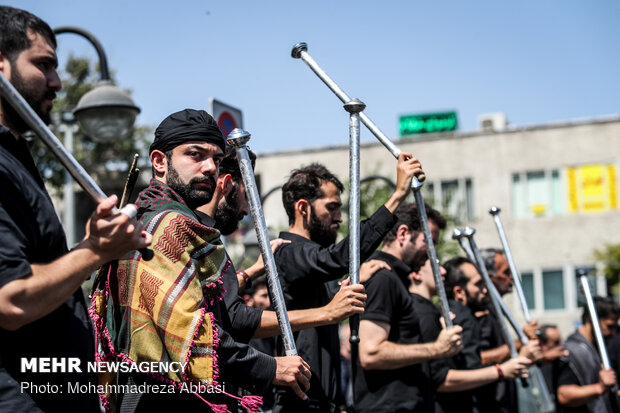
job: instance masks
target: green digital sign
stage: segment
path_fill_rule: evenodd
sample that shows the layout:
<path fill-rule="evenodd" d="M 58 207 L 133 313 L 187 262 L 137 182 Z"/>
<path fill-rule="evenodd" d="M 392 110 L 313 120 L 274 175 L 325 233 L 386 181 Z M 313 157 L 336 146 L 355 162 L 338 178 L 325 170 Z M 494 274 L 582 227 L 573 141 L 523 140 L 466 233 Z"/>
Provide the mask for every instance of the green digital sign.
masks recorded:
<path fill-rule="evenodd" d="M 430 133 L 453 131 L 458 128 L 458 124 L 457 113 L 453 111 L 449 112 L 443 112 L 419 114 L 401 115 L 399 121 L 399 126 L 400 136 L 412 135 Z"/>

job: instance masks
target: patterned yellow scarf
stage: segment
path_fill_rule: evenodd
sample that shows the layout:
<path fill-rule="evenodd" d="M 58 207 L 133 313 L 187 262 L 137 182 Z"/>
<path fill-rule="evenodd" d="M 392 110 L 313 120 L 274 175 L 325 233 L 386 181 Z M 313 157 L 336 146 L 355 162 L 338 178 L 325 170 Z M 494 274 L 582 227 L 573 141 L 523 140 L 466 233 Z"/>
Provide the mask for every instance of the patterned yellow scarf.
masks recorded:
<path fill-rule="evenodd" d="M 219 231 L 200 224 L 193 213 L 171 188 L 153 179 L 150 186 L 141 193 L 136 203 L 145 229 L 153 235 L 152 247 L 155 256 L 147 261 L 136 251 L 109 265 L 107 282 L 104 287 L 95 292 L 91 312 L 97 334 L 98 359 L 102 361 L 119 360 L 130 363 L 151 362 L 169 362 L 188 363 L 182 372 L 169 371 L 153 376 L 158 379 L 178 386 L 184 383 L 197 383 L 215 386 L 218 373 L 215 351 L 218 343 L 217 331 L 210 308 L 222 295 L 222 274 L 231 263 L 227 258 L 223 246 L 211 243 L 219 237 Z M 115 404 L 114 395 L 107 394 L 103 400 L 107 408 L 115 408 L 108 403 Z M 117 377 L 111 373 L 99 384 L 114 383 Z"/>

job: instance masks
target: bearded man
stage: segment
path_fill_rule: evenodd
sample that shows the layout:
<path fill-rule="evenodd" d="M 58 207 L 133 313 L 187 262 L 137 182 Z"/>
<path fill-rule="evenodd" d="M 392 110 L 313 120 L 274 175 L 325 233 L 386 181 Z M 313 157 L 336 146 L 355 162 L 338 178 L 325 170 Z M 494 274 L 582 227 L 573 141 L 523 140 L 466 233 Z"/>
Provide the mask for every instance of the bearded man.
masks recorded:
<path fill-rule="evenodd" d="M 320 307 L 329 302 L 334 290 L 328 283 L 343 277 L 348 272 L 349 256 L 348 252 L 349 242 L 348 237 L 336 244 L 337 230 L 342 220 L 340 195 L 344 188 L 339 179 L 320 164 L 313 164 L 293 171 L 282 189 L 283 204 L 289 219 L 289 231 L 280 233 L 279 237 L 292 242 L 281 245 L 275 253 L 276 263 L 288 310 Z M 345 403 L 341 388 L 340 347 L 337 324 L 303 330 L 295 334 L 298 353 L 310 364 L 312 375 L 309 402 L 301 403 L 285 389 L 280 389 L 276 395 L 274 412 L 330 411 L 336 406 Z M 363 261 L 378 247 L 383 237 L 394 226 L 395 218 L 393 214 L 409 192 L 412 176 L 423 172 L 419 161 L 407 153 L 402 153 L 398 159 L 396 188 L 386 203 L 360 225 L 360 256 Z"/>
<path fill-rule="evenodd" d="M 29 129 L 25 121 L 3 97 L 0 101 L 0 220 L 0 412 L 99 412 L 96 394 L 53 393 L 36 391 L 41 385 L 62 389 L 68 382 L 83 385 L 96 384 L 96 376 L 86 372 L 86 363 L 93 360 L 94 343 L 81 285 L 97 267 L 134 249 L 142 248 L 150 244 L 150 238 L 135 221 L 120 213 L 112 213 L 117 197 L 111 197 L 99 203 L 86 228 L 86 237 L 69 251 L 62 226 L 22 134 Z M 62 86 L 57 73 L 56 39 L 51 28 L 39 18 L 23 10 L 0 5 L 0 71 L 45 123 L 49 123 L 53 100 Z M 37 360 L 40 356 L 64 360 L 68 357 L 79 360 L 83 373 L 39 372 L 24 368 L 23 360 Z"/>
<path fill-rule="evenodd" d="M 219 166 L 224 156 L 225 141 L 215 121 L 204 111 L 185 109 L 169 116 L 157 127 L 150 153 L 154 176 L 148 187 L 140 193 L 136 203 L 140 220 L 153 235 L 153 260 L 146 261 L 136 254 L 128 255 L 111 265 L 105 291 L 99 291 L 94 312 L 100 347 L 104 349 L 103 358 L 114 357 L 133 363 L 163 361 L 183 363 L 183 370 L 159 372 L 150 376 L 134 373 L 118 377 L 121 383 L 153 384 L 163 381 L 179 389 L 175 394 L 146 393 L 136 397 L 125 395 L 116 401 L 122 408 L 134 405 L 140 411 L 161 411 L 204 408 L 205 401 L 215 412 L 230 409 L 236 412 L 237 396 L 222 394 L 226 384 L 260 394 L 271 384 L 291 386 L 298 397 L 305 397 L 302 388 L 308 389 L 310 372 L 307 364 L 298 356 L 273 358 L 235 340 L 232 325 L 222 299 L 224 276 L 231 264 L 219 240 L 220 232 L 200 222 L 193 209 L 211 201 L 216 188 Z M 257 399 L 244 395 L 240 400 L 243 407 L 255 411 Z M 182 391 L 189 384 L 201 384 L 204 391 Z"/>

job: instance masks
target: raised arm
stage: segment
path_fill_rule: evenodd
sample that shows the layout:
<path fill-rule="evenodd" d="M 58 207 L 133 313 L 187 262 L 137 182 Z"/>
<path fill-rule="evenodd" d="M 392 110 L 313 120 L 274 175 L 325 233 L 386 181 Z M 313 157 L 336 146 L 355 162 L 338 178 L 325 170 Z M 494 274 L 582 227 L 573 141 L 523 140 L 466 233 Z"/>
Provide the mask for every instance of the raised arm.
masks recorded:
<path fill-rule="evenodd" d="M 404 200 L 411 190 L 411 183 L 414 176 L 424 172 L 423 171 L 420 162 L 409 153 L 403 152 L 398 156 L 397 169 L 397 177 L 396 188 L 384 205 L 390 212 L 394 213 Z"/>

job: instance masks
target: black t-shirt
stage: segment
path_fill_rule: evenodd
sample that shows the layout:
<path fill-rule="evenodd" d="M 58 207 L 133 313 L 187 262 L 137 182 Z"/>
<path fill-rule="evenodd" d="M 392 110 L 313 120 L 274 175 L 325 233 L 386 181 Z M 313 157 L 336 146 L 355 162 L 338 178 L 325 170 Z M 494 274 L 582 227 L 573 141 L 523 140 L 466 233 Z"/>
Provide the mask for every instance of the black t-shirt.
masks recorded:
<path fill-rule="evenodd" d="M 558 386 L 565 385 L 580 385 L 577 377 L 566 362 L 561 362 L 559 366 L 559 371 L 557 380 L 558 382 Z M 562 413 L 594 413 L 589 411 L 587 404 L 577 407 L 559 406 Z M 604 411 L 599 413 L 605 413 Z"/>
<path fill-rule="evenodd" d="M 421 342 L 426 343 L 435 341 L 442 329 L 440 321 L 441 313 L 433 304 L 431 301 L 415 293 L 411 293 L 415 312 L 419 320 L 420 333 L 421 337 Z M 444 383 L 448 371 L 451 367 L 449 363 L 449 359 L 443 358 L 428 361 L 433 387 L 435 389 Z"/>
<path fill-rule="evenodd" d="M 495 394 L 495 398 L 499 406 L 498 413 L 514 413 L 518 412 L 517 401 L 518 403 L 516 383 L 514 380 L 505 380 L 507 381 L 494 382 L 480 388 L 479 393 L 486 395 L 491 394 Z M 506 342 L 503 336 L 501 328 L 494 314 L 494 311 L 491 305 L 489 305 L 489 312 L 479 318 L 481 329 L 481 351 L 497 348 L 505 344 Z"/>
<path fill-rule="evenodd" d="M 0 411 L 26 411 L 33 401 L 43 410 L 49 412 L 79 412 L 98 411 L 97 394 L 68 394 L 68 383 L 96 383 L 96 376 L 87 373 L 87 362 L 93 360 L 95 350 L 92 331 L 82 290 L 78 289 L 66 302 L 46 316 L 14 331 L 0 330 Z M 4 127 L 0 125 L 0 288 L 10 282 L 31 275 L 31 263 L 45 264 L 53 261 L 67 252 L 65 235 L 50 199 L 24 140 L 18 140 Z M 21 358 L 76 357 L 80 359 L 83 373 L 21 373 Z M 57 394 L 26 392 L 20 392 L 19 381 L 44 386 L 48 383 L 60 386 Z"/>
<path fill-rule="evenodd" d="M 482 368 L 480 356 L 480 325 L 470 309 L 453 300 L 449 300 L 449 306 L 451 311 L 455 316 L 452 324 L 461 326 L 464 330 L 461 334 L 464 349 L 454 357 L 434 360 L 429 363 L 434 386 L 439 387 L 445 380 L 448 370 L 470 370 Z M 436 413 L 460 412 L 465 413 L 474 411 L 474 390 L 457 392 L 435 392 L 435 409 Z M 438 320 L 440 316 L 439 310 L 434 307 L 431 302 L 419 296 L 413 294 L 416 304 L 416 310 L 422 306 L 430 313 L 430 306 L 436 309 L 433 323 L 426 320 L 422 324 L 425 341 L 434 341 L 441 331 L 441 327 Z"/>
<path fill-rule="evenodd" d="M 363 370 L 358 357 L 354 386 L 355 412 L 432 412 L 432 393 L 427 364 L 423 363 L 392 370 Z M 405 285 L 410 268 L 400 260 L 389 254 L 379 251 L 373 254 L 370 258 L 385 261 L 391 267 L 391 271 L 383 269 L 379 271 L 365 284 L 367 299 L 362 319 L 390 324 L 389 341 L 401 344 L 412 344 L 421 343 L 420 321 L 414 307 L 413 300 Z"/>
<path fill-rule="evenodd" d="M 348 273 L 349 256 L 348 237 L 337 243 L 325 248 L 307 238 L 288 232 L 281 232 L 279 237 L 293 242 L 279 247 L 274 254 L 281 285 L 288 310 L 315 308 L 326 305 L 333 297 L 329 282 L 340 278 Z M 308 397 L 321 403 L 332 403 L 341 404 L 344 400 L 340 384 L 341 379 L 340 346 L 337 325 L 328 325 L 308 329 L 295 333 L 295 340 L 298 353 L 310 366 L 312 375 L 310 388 Z M 360 224 L 360 257 L 363 261 L 378 247 L 385 235 L 394 226 L 395 218 L 383 205 L 371 217 Z M 279 351 L 282 355 L 282 341 L 279 340 Z"/>

